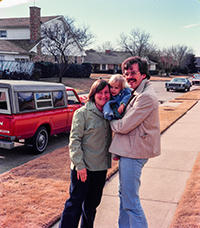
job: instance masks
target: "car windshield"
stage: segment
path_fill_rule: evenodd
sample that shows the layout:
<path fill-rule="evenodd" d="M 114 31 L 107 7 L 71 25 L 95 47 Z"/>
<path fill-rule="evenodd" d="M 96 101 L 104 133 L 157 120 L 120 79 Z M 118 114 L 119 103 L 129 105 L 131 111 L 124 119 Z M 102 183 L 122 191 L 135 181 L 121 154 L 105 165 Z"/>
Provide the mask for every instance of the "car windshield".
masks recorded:
<path fill-rule="evenodd" d="M 173 82 L 186 82 L 186 79 L 184 78 L 174 78 L 170 81 Z"/>

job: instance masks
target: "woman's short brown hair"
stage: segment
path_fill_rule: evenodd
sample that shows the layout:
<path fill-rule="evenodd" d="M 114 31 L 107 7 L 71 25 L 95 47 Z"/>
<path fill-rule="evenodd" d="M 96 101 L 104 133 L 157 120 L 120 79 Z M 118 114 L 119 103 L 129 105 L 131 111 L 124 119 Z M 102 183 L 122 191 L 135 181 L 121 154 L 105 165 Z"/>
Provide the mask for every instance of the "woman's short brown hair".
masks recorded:
<path fill-rule="evenodd" d="M 95 102 L 94 95 L 95 97 L 95 94 L 102 90 L 108 85 L 109 89 L 110 87 L 110 86 L 108 82 L 106 80 L 102 79 L 99 79 L 95 81 L 92 85 L 88 96 L 87 101 L 89 100 L 90 101 Z"/>

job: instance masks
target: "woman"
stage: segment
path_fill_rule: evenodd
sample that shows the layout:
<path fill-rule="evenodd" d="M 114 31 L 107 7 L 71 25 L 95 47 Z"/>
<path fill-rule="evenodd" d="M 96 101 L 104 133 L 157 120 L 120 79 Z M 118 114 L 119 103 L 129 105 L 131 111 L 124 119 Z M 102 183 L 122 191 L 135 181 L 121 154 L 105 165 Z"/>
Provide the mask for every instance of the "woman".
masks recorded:
<path fill-rule="evenodd" d="M 111 167 L 111 155 L 108 151 L 111 141 L 111 130 L 108 121 L 103 118 L 103 107 L 110 98 L 110 90 L 108 82 L 104 80 L 98 80 L 93 83 L 89 93 L 86 105 L 79 109 L 74 114 L 70 136 L 70 141 L 69 145 L 71 164 L 71 173 L 70 196 L 66 202 L 59 227 L 62 228 L 77 228 L 81 216 L 82 216 L 81 223 L 81 228 L 92 228 L 93 226 L 97 206 L 100 204 L 103 188 L 105 184 L 107 169 Z"/>

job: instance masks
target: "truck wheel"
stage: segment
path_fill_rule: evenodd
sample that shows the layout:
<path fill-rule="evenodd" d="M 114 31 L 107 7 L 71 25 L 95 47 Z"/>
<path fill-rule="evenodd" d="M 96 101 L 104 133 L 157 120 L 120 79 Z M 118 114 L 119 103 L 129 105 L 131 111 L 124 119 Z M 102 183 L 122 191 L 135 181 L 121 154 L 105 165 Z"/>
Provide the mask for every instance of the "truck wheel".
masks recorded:
<path fill-rule="evenodd" d="M 166 91 L 169 91 L 169 88 L 167 88 Z"/>
<path fill-rule="evenodd" d="M 35 134 L 33 138 L 33 142 L 32 140 L 33 145 L 32 149 L 35 154 L 39 154 L 43 152 L 46 148 L 48 143 L 48 134 L 47 129 L 43 126 L 41 127 L 39 127 Z"/>

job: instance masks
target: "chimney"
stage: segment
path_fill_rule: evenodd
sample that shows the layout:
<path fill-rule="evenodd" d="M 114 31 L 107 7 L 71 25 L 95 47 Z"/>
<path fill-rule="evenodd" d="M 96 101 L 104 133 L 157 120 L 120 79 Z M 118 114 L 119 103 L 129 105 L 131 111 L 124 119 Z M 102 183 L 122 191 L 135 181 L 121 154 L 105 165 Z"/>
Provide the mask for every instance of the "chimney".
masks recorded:
<path fill-rule="evenodd" d="M 110 54 L 111 52 L 111 50 L 105 50 L 105 54 Z"/>
<path fill-rule="evenodd" d="M 40 15 L 40 8 L 36 7 L 30 7 L 30 41 L 32 42 L 36 42 L 41 36 L 41 32 Z"/>

